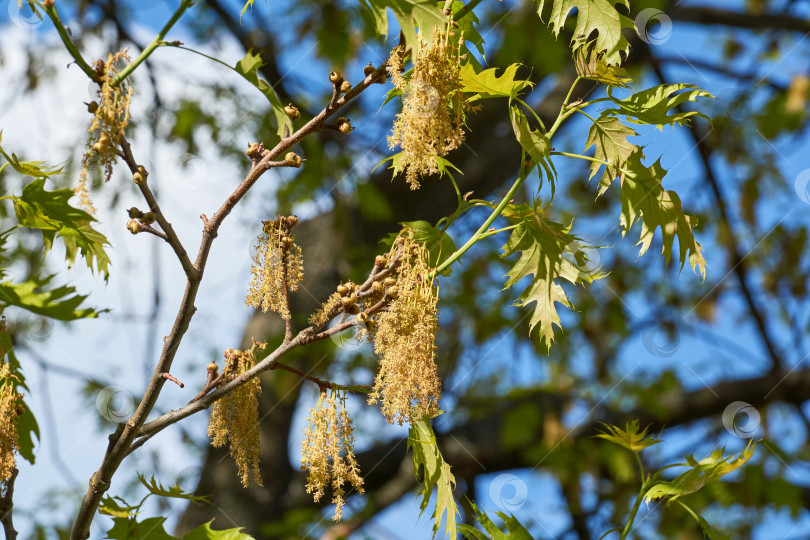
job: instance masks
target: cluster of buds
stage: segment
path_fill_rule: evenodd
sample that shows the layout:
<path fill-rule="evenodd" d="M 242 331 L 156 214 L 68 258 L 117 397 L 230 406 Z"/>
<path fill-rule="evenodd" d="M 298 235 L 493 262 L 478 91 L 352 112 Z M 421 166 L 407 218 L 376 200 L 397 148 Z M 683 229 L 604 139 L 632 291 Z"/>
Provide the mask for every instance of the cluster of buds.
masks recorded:
<path fill-rule="evenodd" d="M 303 278 L 303 261 L 300 247 L 295 244 L 292 230 L 298 223 L 297 216 L 282 216 L 275 220 L 263 222 L 263 234 L 258 237 L 257 249 L 251 269 L 251 281 L 245 304 L 265 312 L 272 311 L 279 313 L 284 320 L 290 320 L 288 292 L 297 290 Z"/>
<path fill-rule="evenodd" d="M 248 148 L 246 151 L 246 155 L 254 162 L 259 160 L 263 157 L 269 153 L 269 150 L 265 149 L 262 143 L 255 143 L 249 143 Z"/>
<path fill-rule="evenodd" d="M 247 488 L 251 477 L 256 485 L 262 486 L 259 464 L 260 446 L 258 424 L 258 395 L 262 392 L 258 377 L 254 377 L 217 401 L 212 406 L 208 429 L 208 433 L 213 447 L 221 447 L 229 443 L 230 454 L 238 468 L 241 483 Z M 252 368 L 255 364 L 255 358 L 252 352 L 233 349 L 227 349 L 224 354 L 226 360 L 222 375 L 223 381 L 228 382 Z M 208 378 L 212 380 L 217 378 L 216 364 L 207 366 Z"/>
<path fill-rule="evenodd" d="M 284 107 L 285 113 L 290 117 L 292 121 L 297 121 L 300 117 L 300 110 L 291 103 Z"/>
<path fill-rule="evenodd" d="M 337 127 L 340 132 L 347 135 L 350 134 L 353 129 L 348 119 L 344 117 L 339 117 L 337 121 Z"/>

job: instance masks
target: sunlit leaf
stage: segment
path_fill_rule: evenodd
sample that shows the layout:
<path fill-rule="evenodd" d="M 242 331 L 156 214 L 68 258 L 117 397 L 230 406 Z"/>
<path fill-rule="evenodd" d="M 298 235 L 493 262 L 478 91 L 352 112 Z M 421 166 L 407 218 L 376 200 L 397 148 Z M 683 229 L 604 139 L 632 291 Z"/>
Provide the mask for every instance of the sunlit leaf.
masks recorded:
<path fill-rule="evenodd" d="M 677 124 L 682 125 L 687 124 L 692 117 L 702 117 L 708 120 L 707 116 L 697 111 L 669 112 L 686 102 L 695 102 L 701 97 L 714 97 L 713 95 L 692 85 L 686 84 L 674 84 L 672 85 L 660 85 L 631 95 L 624 99 L 618 99 L 610 96 L 610 88 L 608 92 L 611 101 L 619 107 L 615 109 L 607 109 L 602 112 L 602 116 L 609 115 L 624 115 L 628 121 L 639 124 L 645 124 L 654 125 L 661 130 L 664 125 Z M 682 89 L 687 91 L 679 93 Z"/>
<path fill-rule="evenodd" d="M 480 524 L 484 531 L 478 529 L 469 525 L 464 524 L 460 524 L 458 528 L 465 538 L 476 540 L 533 540 L 533 538 L 526 528 L 512 515 L 508 515 L 502 512 L 497 512 L 497 515 L 502 519 L 507 530 L 506 532 L 502 531 L 498 526 L 494 524 L 487 514 L 476 506 L 474 502 L 470 501 L 470 504 L 475 516 L 476 521 Z"/>
<path fill-rule="evenodd" d="M 412 451 L 414 467 L 420 486 L 418 494 L 421 498 L 420 509 L 420 515 L 428 506 L 434 486 L 436 486 L 436 504 L 433 514 L 433 537 L 438 532 L 439 526 L 444 516 L 445 522 L 445 533 L 447 538 L 455 539 L 457 535 L 456 530 L 456 517 L 459 512 L 453 493 L 455 479 L 450 470 L 450 466 L 444 460 L 439 450 L 429 417 L 413 422 L 409 430 L 408 443 L 408 449 Z M 422 478 L 420 479 L 420 469 Z"/>
<path fill-rule="evenodd" d="M 663 441 L 647 435 L 648 427 L 639 432 L 639 420 L 634 420 L 631 422 L 627 422 L 624 430 L 616 426 L 608 424 L 603 424 L 605 431 L 596 435 L 596 437 L 605 439 L 633 451 L 640 451 Z"/>
<path fill-rule="evenodd" d="M 109 258 L 104 249 L 108 242 L 105 236 L 94 229 L 91 224 L 96 221 L 92 216 L 82 210 L 71 206 L 68 202 L 73 195 L 73 191 L 66 189 L 48 191 L 44 190 L 45 178 L 38 178 L 26 185 L 20 197 L 15 196 L 3 197 L 12 199 L 19 225 L 41 230 L 46 250 L 50 250 L 56 237 L 61 238 L 65 245 L 68 264 L 73 265 L 80 251 L 89 268 L 103 273 L 106 280 L 109 276 Z"/>
<path fill-rule="evenodd" d="M 576 25 L 573 31 L 572 46 L 576 48 L 585 45 L 584 41 L 594 32 L 598 33 L 595 43 L 596 52 L 604 52 L 605 61 L 609 65 L 619 65 L 622 60 L 621 53 L 628 54 L 630 47 L 629 42 L 622 32 L 625 29 L 635 29 L 633 21 L 626 16 L 619 13 L 615 6 L 620 4 L 629 11 L 629 0 L 553 0 L 549 23 L 555 36 L 558 36 L 564 26 L 570 12 L 576 8 Z M 542 12 L 545 5 L 545 0 L 538 0 L 538 13 L 542 18 Z"/>
<path fill-rule="evenodd" d="M 566 307 L 573 308 L 560 283 L 562 279 L 574 284 L 590 282 L 603 276 L 602 274 L 591 272 L 584 265 L 587 261 L 564 257 L 570 244 L 579 244 L 580 239 L 570 233 L 570 227 L 555 222 L 544 217 L 539 209 L 525 204 L 507 206 L 503 214 L 515 226 L 506 244 L 502 248 L 504 258 L 520 251 L 520 257 L 507 274 L 506 288 L 512 287 L 526 277 L 531 275 L 531 281 L 516 302 L 517 307 L 535 303 L 530 321 L 530 329 L 538 327 L 540 337 L 549 349 L 554 340 L 554 326 L 562 327 L 555 303 L 559 303 Z"/>
<path fill-rule="evenodd" d="M 679 475 L 672 480 L 658 483 L 649 488 L 643 497 L 646 502 L 662 499 L 670 503 L 685 495 L 692 493 L 734 471 L 747 462 L 754 455 L 756 444 L 752 439 L 740 455 L 723 457 L 724 449 L 717 449 L 708 457 L 698 461 L 691 455 L 686 457 L 689 470 Z"/>
<path fill-rule="evenodd" d="M 292 133 L 292 121 L 285 111 L 283 106 L 272 86 L 266 80 L 259 78 L 259 69 L 265 65 L 260 54 L 253 54 L 250 49 L 242 60 L 238 62 L 233 69 L 262 92 L 271 104 L 277 123 L 277 133 L 279 137 L 284 137 L 286 128 Z"/>
<path fill-rule="evenodd" d="M 515 80 L 517 69 L 521 66 L 517 64 L 512 64 L 506 67 L 500 76 L 496 75 L 497 68 L 492 68 L 478 72 L 473 65 L 467 63 L 461 66 L 459 77 L 463 92 L 474 94 L 468 98 L 469 103 L 483 99 L 502 97 L 515 97 L 521 90 L 534 85 L 530 80 Z"/>
<path fill-rule="evenodd" d="M 539 173 L 542 180 L 543 175 L 539 172 L 542 170 L 548 180 L 551 187 L 553 198 L 556 188 L 556 170 L 550 158 L 551 145 L 548 137 L 540 129 L 532 130 L 526 117 L 516 104 L 510 107 L 510 116 L 514 133 L 518 141 L 524 150 L 530 157 L 532 161 L 532 165 L 537 164 Z"/>
<path fill-rule="evenodd" d="M 161 485 L 153 476 L 148 480 L 143 475 L 139 474 L 138 477 L 140 482 L 149 490 L 151 494 L 159 496 L 189 500 L 197 504 L 201 504 L 205 502 L 209 502 L 209 496 L 196 496 L 190 493 L 186 493 L 177 485 L 167 488 Z"/>
<path fill-rule="evenodd" d="M 430 0 L 360 0 L 372 13 L 374 23 L 378 34 L 387 38 L 388 34 L 388 17 L 387 10 L 390 9 L 395 15 L 405 39 L 406 47 L 414 47 L 416 43 L 416 27 L 421 30 L 425 39 L 429 41 L 433 36 L 433 28 L 445 26 L 446 17 L 438 7 L 437 2 Z"/>
<path fill-rule="evenodd" d="M 127 504 L 124 500 L 119 497 L 111 497 L 107 496 L 102 499 L 98 509 L 99 513 L 119 518 L 128 518 L 136 516 L 139 512 L 139 506 L 132 506 Z"/>

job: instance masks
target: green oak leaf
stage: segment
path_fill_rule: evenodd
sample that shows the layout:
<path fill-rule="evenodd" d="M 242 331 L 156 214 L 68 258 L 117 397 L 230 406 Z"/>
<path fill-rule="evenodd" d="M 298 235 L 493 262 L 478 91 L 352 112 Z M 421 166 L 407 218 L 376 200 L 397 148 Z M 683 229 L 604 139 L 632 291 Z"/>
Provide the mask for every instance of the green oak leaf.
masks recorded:
<path fill-rule="evenodd" d="M 732 472 L 747 462 L 754 455 L 756 444 L 752 439 L 739 455 L 723 457 L 724 449 L 716 449 L 708 458 L 698 461 L 691 455 L 686 457 L 686 465 L 691 468 L 670 481 L 660 482 L 650 487 L 644 495 L 644 499 L 647 503 L 654 500 L 666 500 L 668 504 L 683 496 L 690 494 Z"/>
<path fill-rule="evenodd" d="M 692 85 L 686 84 L 674 84 L 672 85 L 661 85 L 635 93 L 624 99 L 617 99 L 611 95 L 610 89 L 608 89 L 608 95 L 610 99 L 619 108 L 603 110 L 601 115 L 624 115 L 628 121 L 639 124 L 655 125 L 660 131 L 666 125 L 676 124 L 687 125 L 692 117 L 702 117 L 708 120 L 707 116 L 697 111 L 689 111 L 670 113 L 673 109 L 686 102 L 695 102 L 702 97 L 714 97 L 713 95 Z"/>
<path fill-rule="evenodd" d="M 445 462 L 439 450 L 429 417 L 427 416 L 421 420 L 413 422 L 410 428 L 407 445 L 412 452 L 414 468 L 420 487 L 418 494 L 421 498 L 420 509 L 420 515 L 428 506 L 434 486 L 437 488 L 436 503 L 433 515 L 433 536 L 435 537 L 443 517 L 445 521 L 445 533 L 447 538 L 455 539 L 457 535 L 456 517 L 459 512 L 453 493 L 455 479 L 450 470 L 450 465 Z M 422 480 L 418 479 L 420 468 L 422 469 Z"/>
<path fill-rule="evenodd" d="M 525 152 L 531 157 L 532 165 L 538 164 L 538 173 L 542 179 L 540 172 L 541 168 L 545 173 L 551 187 L 553 198 L 556 188 L 556 170 L 550 158 L 551 144 L 549 139 L 541 130 L 532 130 L 526 117 L 516 104 L 510 107 L 510 117 L 515 135 Z"/>
<path fill-rule="evenodd" d="M 197 527 L 182 537 L 182 540 L 253 540 L 252 536 L 241 532 L 241 528 L 235 528 L 224 530 L 213 530 L 211 527 L 212 520 Z"/>
<path fill-rule="evenodd" d="M 630 47 L 629 40 L 622 34 L 623 29 L 635 29 L 633 21 L 628 17 L 619 13 L 615 6 L 620 4 L 629 10 L 629 0 L 553 0 L 549 23 L 556 38 L 564 26 L 570 12 L 576 8 L 577 12 L 576 26 L 573 31 L 572 48 L 578 48 L 585 45 L 585 41 L 594 31 L 599 32 L 594 44 L 596 52 L 604 53 L 604 58 L 607 65 L 617 65 L 621 63 L 622 59 L 621 53 L 628 54 Z M 545 0 L 538 0 L 538 15 L 542 16 Z"/>
<path fill-rule="evenodd" d="M 641 161 L 643 157 L 642 149 L 637 149 L 628 159 L 625 164 L 628 171 L 621 180 L 621 194 L 622 208 L 620 221 L 625 235 L 636 221 L 641 221 L 641 230 L 637 245 L 640 245 L 640 255 L 644 254 L 651 245 L 656 229 L 660 227 L 662 234 L 662 256 L 668 264 L 671 259 L 674 240 L 677 235 L 679 245 L 680 269 L 688 260 L 690 268 L 697 268 L 697 272 L 705 279 L 706 263 L 702 253 L 703 249 L 694 237 L 690 217 L 683 213 L 681 200 L 675 192 L 665 190 L 661 183 L 666 172 L 658 160 L 650 167 L 644 166 Z"/>
<path fill-rule="evenodd" d="M 478 72 L 472 64 L 468 62 L 461 66 L 459 76 L 462 92 L 473 94 L 467 101 L 472 102 L 484 99 L 502 97 L 515 97 L 521 90 L 534 85 L 530 80 L 515 80 L 517 70 L 521 64 L 512 64 L 506 67 L 500 77 L 496 75 L 497 68 L 492 68 Z"/>
<path fill-rule="evenodd" d="M 165 517 L 156 517 L 146 519 L 140 522 L 132 517 L 115 517 L 113 520 L 114 525 L 107 533 L 106 538 L 113 540 L 175 540 L 175 537 L 166 532 L 164 526 L 166 519 Z"/>
<path fill-rule="evenodd" d="M 103 273 L 106 281 L 109 277 L 109 258 L 104 249 L 108 242 L 105 236 L 94 229 L 91 224 L 96 221 L 91 215 L 70 205 L 67 201 L 75 194 L 69 189 L 50 191 L 44 190 L 45 178 L 38 178 L 25 186 L 21 196 L 7 196 L 0 199 L 12 198 L 16 215 L 20 226 L 38 229 L 42 232 L 46 252 L 50 250 L 56 237 L 61 238 L 65 244 L 68 266 L 73 266 L 80 251 L 89 268 Z"/>
<path fill-rule="evenodd" d="M 508 515 L 502 512 L 496 513 L 503 521 L 507 531 L 505 532 L 495 524 L 485 512 L 477 507 L 474 502 L 469 501 L 475 516 L 476 521 L 480 524 L 484 531 L 478 529 L 469 525 L 463 524 L 459 524 L 459 529 L 465 537 L 475 540 L 533 540 L 533 538 L 526 528 L 512 515 Z"/>
<path fill-rule="evenodd" d="M 260 54 L 253 54 L 251 49 L 247 53 L 234 67 L 235 71 L 263 93 L 270 103 L 274 113 L 278 127 L 277 132 L 278 136 L 282 138 L 285 136 L 285 127 L 291 134 L 292 130 L 292 121 L 285 111 L 283 106 L 276 93 L 268 82 L 263 79 L 259 78 L 258 70 L 265 65 Z"/>
<path fill-rule="evenodd" d="M 101 514 L 119 518 L 129 518 L 134 517 L 139 513 L 140 505 L 133 506 L 128 504 L 126 501 L 119 497 L 113 497 L 105 496 L 102 500 L 97 511 Z"/>
<path fill-rule="evenodd" d="M 565 226 L 544 217 L 539 209 L 525 204 L 508 206 L 502 214 L 515 226 L 507 242 L 502 248 L 504 257 L 520 252 L 520 257 L 507 274 L 508 278 L 504 288 L 512 287 L 529 275 L 532 279 L 514 305 L 521 306 L 536 303 L 530 321 L 530 330 L 539 327 L 540 339 L 545 341 L 549 351 L 554 339 L 554 325 L 562 327 L 555 303 L 559 303 L 566 307 L 573 308 L 559 281 L 565 280 L 573 284 L 589 282 L 601 278 L 603 274 L 585 270 L 586 257 L 581 250 L 578 257 L 570 257 L 570 245 L 579 245 L 580 239 L 570 233 L 570 226 Z"/>
<path fill-rule="evenodd" d="M 421 30 L 425 40 L 430 41 L 433 36 L 433 28 L 438 27 L 443 27 L 446 21 L 446 17 L 438 7 L 437 3 L 433 0 L 360 0 L 362 4 L 370 10 L 377 33 L 382 36 L 388 37 L 388 17 L 387 10 L 390 9 L 395 15 L 405 39 L 406 47 L 414 47 L 416 43 L 416 27 Z"/>
<path fill-rule="evenodd" d="M 634 420 L 631 422 L 627 422 L 624 430 L 616 426 L 608 424 L 603 424 L 605 431 L 594 436 L 608 440 L 632 451 L 641 451 L 663 441 L 647 435 L 649 426 L 639 432 L 639 420 Z"/>
<path fill-rule="evenodd" d="M 151 494 L 162 497 L 176 498 L 188 500 L 196 504 L 200 504 L 210 502 L 208 496 L 196 496 L 190 493 L 186 493 L 177 485 L 167 488 L 155 480 L 153 475 L 148 481 L 143 475 L 138 474 L 139 481 L 149 490 Z"/>
<path fill-rule="evenodd" d="M 615 117 L 605 116 L 597 119 L 591 124 L 585 146 L 586 152 L 591 146 L 595 146 L 594 158 L 611 165 L 607 166 L 593 161 L 590 166 L 589 179 L 594 177 L 604 165 L 605 169 L 599 183 L 599 195 L 603 194 L 616 177 L 623 177 L 623 170 L 628 158 L 639 148 L 634 144 L 628 141 L 627 137 L 638 135 L 633 129 L 623 124 Z"/>

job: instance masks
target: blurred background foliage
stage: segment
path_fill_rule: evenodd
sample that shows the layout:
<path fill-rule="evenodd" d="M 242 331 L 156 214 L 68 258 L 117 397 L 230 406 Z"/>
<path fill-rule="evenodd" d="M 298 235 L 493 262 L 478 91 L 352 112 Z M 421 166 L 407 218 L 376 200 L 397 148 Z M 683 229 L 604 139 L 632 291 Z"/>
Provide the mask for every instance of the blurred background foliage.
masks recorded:
<path fill-rule="evenodd" d="M 442 284 L 438 364 L 444 380 L 444 414 L 437 421 L 438 441 L 458 480 L 457 495 L 488 509 L 511 511 L 538 537 L 593 539 L 624 521 L 639 484 L 634 462 L 626 450 L 594 438 L 599 420 L 620 425 L 637 418 L 666 441 L 644 454 L 652 468 L 725 445 L 739 451 L 747 441 L 722 424 L 728 405 L 745 401 L 759 413 L 756 436 L 763 438 L 756 457 L 730 479 L 688 496 L 690 505 L 734 538 L 775 538 L 768 530 L 810 535 L 810 471 L 807 466 L 810 393 L 808 271 L 808 42 L 810 2 L 753 0 L 722 2 L 631 1 L 631 18 L 649 9 L 661 10 L 665 19 L 635 21 L 646 31 L 634 36 L 626 67 L 639 89 L 664 82 L 694 83 L 716 95 L 707 121 L 662 133 L 640 129 L 653 154 L 664 152 L 668 160 L 667 188 L 677 190 L 687 211 L 698 216 L 698 234 L 711 269 L 704 281 L 655 257 L 660 244 L 639 260 L 632 238 L 622 238 L 617 226 L 618 195 L 613 189 L 597 200 L 585 166 L 559 165 L 561 183 L 552 212 L 558 221 L 575 220 L 574 231 L 592 245 L 610 247 L 588 253 L 609 276 L 589 287 L 567 290 L 577 310 L 563 313 L 563 328 L 550 352 L 529 336 L 527 310 L 512 307 L 511 293 L 500 292 L 508 263 L 497 256 L 505 238 L 496 237 L 475 246 Z M 306 139 L 298 152 L 308 160 L 302 169 L 278 177 L 272 196 L 257 202 L 245 226 L 277 214 L 297 213 L 303 221 L 296 234 L 306 260 L 305 291 L 295 299 L 301 323 L 341 280 L 363 278 L 380 247 L 378 242 L 405 220 L 435 221 L 455 209 L 455 194 L 447 180 L 428 180 L 418 193 L 374 165 L 390 153 L 385 139 L 398 106 L 396 100 L 380 109 L 387 86 L 368 93 L 345 113 L 356 129 L 349 138 L 327 130 Z M 184 439 L 201 463 L 195 492 L 211 495 L 223 526 L 241 525 L 258 538 L 404 538 L 427 533 L 427 526 L 412 534 L 399 502 L 414 495 L 416 484 L 402 431 L 381 429 L 371 410 L 358 414 L 358 458 L 366 480 L 366 495 L 349 500 L 352 516 L 335 526 L 305 492 L 297 461 L 301 410 L 313 405 L 297 379 L 273 371 L 265 376 L 261 401 L 264 489 L 242 489 L 232 464 L 198 432 Z M 373 25 L 360 2 L 301 0 L 292 3 L 258 2 L 240 19 L 240 2 L 209 0 L 199 2 L 181 23 L 186 46 L 211 54 L 236 47 L 260 53 L 266 64 L 260 71 L 282 98 L 312 116 L 329 101 L 328 70 L 339 69 L 350 80 L 360 79 L 363 66 L 384 62 L 395 39 L 375 40 Z M 246 171 L 245 137 L 271 145 L 276 138 L 271 112 L 238 78 L 184 75 L 162 85 L 181 53 L 151 63 L 136 74 L 135 145 L 178 143 L 187 154 L 231 161 Z M 575 75 L 565 32 L 557 41 L 538 19 L 534 2 L 484 2 L 477 11 L 488 65 L 524 64 L 519 74 L 537 84 L 527 100 L 544 120 L 553 119 Z M 462 191 L 492 199 L 515 176 L 520 154 L 501 103 L 488 103 L 469 120 L 467 143 L 448 158 L 465 173 L 457 176 Z M 141 49 L 169 6 L 120 0 L 58 0 L 78 44 L 98 50 Z M 15 79 L 4 81 L 0 103 L 10 108 L 21 94 L 47 93 L 67 59 L 53 39 L 15 43 L 0 37 L 0 58 L 12 48 L 25 50 L 26 64 Z M 376 361 L 368 347 L 355 350 L 329 343 L 300 355 L 290 362 L 342 381 L 368 382 Z M 691 518 L 675 509 L 653 505 L 643 509 L 634 535 L 646 538 L 703 538 Z M 272 317 L 255 313 L 245 324 L 244 339 L 278 339 L 280 327 Z M 93 185 L 108 206 L 123 211 L 129 181 L 103 185 L 100 175 Z M 39 244 L 22 241 L 5 255 L 39 273 Z M 190 505 L 176 523 L 180 533 L 211 519 L 212 507 Z M 555 145 L 582 150 L 585 126 L 576 120 L 563 128 Z M 462 240 L 477 228 L 483 213 L 472 212 L 448 231 Z M 493 480 L 506 471 L 529 489 L 523 503 L 514 485 L 493 491 Z M 43 538 L 60 526 L 45 515 L 37 516 Z M 65 186 L 77 176 L 76 161 L 66 163 Z M 35 143 L 20 152 L 38 160 Z M 84 136 L 78 125 L 74 139 L 79 150 Z M 581 85 L 574 97 L 585 97 L 591 89 Z"/>

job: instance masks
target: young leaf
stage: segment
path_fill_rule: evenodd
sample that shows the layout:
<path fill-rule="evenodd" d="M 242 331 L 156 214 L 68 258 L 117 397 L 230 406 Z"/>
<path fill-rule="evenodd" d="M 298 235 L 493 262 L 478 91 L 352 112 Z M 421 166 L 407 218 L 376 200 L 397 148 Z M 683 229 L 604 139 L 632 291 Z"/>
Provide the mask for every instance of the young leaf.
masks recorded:
<path fill-rule="evenodd" d="M 486 513 L 478 508 L 471 500 L 470 502 L 476 520 L 482 527 L 485 531 L 481 531 L 471 526 L 464 524 L 459 524 L 459 529 L 462 533 L 464 537 L 476 540 L 533 540 L 533 538 L 523 525 L 512 515 L 508 515 L 502 512 L 497 512 L 497 514 L 504 522 L 508 532 L 503 532 L 499 527 L 495 525 Z"/>
<path fill-rule="evenodd" d="M 691 468 L 670 481 L 657 483 L 649 488 L 643 497 L 646 502 L 659 499 L 665 499 L 668 504 L 683 496 L 697 491 L 706 485 L 717 481 L 723 476 L 732 472 L 747 462 L 754 454 L 756 444 L 752 439 L 743 451 L 737 456 L 723 457 L 724 449 L 717 449 L 708 457 L 697 462 L 692 455 L 686 457 L 687 463 Z"/>
<path fill-rule="evenodd" d="M 420 29 L 425 39 L 429 41 L 433 36 L 433 29 L 445 25 L 446 18 L 433 0 L 360 0 L 371 12 L 378 35 L 388 37 L 388 20 L 387 9 L 391 9 L 399 23 L 402 32 L 405 38 L 406 47 L 414 47 L 416 43 L 416 27 Z"/>
<path fill-rule="evenodd" d="M 457 535 L 456 528 L 456 516 L 459 512 L 453 494 L 455 480 L 449 465 L 444 460 L 439 450 L 429 417 L 425 416 L 422 420 L 416 421 L 410 427 L 407 447 L 412 451 L 414 467 L 418 482 L 420 467 L 422 471 L 421 487 L 418 494 L 422 499 L 420 506 L 420 515 L 428 507 L 434 484 L 437 488 L 436 504 L 433 515 L 433 537 L 437 534 L 443 515 L 445 519 L 445 532 L 447 538 L 455 539 Z"/>
<path fill-rule="evenodd" d="M 585 152 L 592 146 L 595 146 L 594 158 L 609 163 L 611 166 L 605 166 L 605 170 L 600 180 L 599 195 L 603 194 L 615 178 L 624 176 L 622 170 L 631 154 L 638 149 L 636 145 L 628 141 L 626 137 L 638 135 L 633 129 L 623 124 L 614 117 L 605 116 L 599 118 L 591 124 L 586 142 Z M 589 179 L 594 177 L 603 166 L 601 163 L 591 162 Z"/>
<path fill-rule="evenodd" d="M 177 540 L 172 536 L 165 531 L 164 525 L 167 518 L 159 517 L 149 518 L 139 522 L 133 517 L 115 517 L 113 520 L 114 525 L 107 533 L 106 538 L 113 540 Z"/>
<path fill-rule="evenodd" d="M 575 284 L 585 282 L 590 282 L 602 275 L 581 271 L 577 261 L 563 256 L 568 246 L 580 240 L 574 235 L 569 233 L 570 227 L 549 220 L 542 216 L 539 209 L 525 204 L 506 207 L 503 215 L 511 222 L 517 225 L 512 231 L 507 243 L 502 247 L 504 257 L 520 252 L 520 258 L 507 274 L 508 278 L 504 288 L 512 287 L 527 276 L 532 276 L 529 284 L 516 302 L 516 306 L 524 306 L 536 302 L 530 322 L 530 330 L 538 326 L 541 339 L 545 341 L 549 350 L 554 340 L 554 325 L 561 327 L 560 319 L 556 309 L 555 303 L 571 308 L 571 304 L 558 281 L 563 279 Z"/>
<path fill-rule="evenodd" d="M 258 70 L 265 65 L 260 54 L 253 54 L 252 49 L 234 66 L 234 70 L 262 92 L 271 104 L 278 126 L 277 133 L 279 137 L 284 137 L 285 131 L 285 127 L 292 132 L 292 121 L 285 111 L 283 106 L 276 93 L 268 82 L 263 79 L 259 78 Z"/>
<path fill-rule="evenodd" d="M 200 504 L 209 502 L 209 496 L 194 496 L 193 494 L 184 492 L 179 486 L 175 485 L 167 489 L 157 482 L 153 476 L 148 480 L 142 475 L 138 473 L 138 477 L 141 483 L 149 490 L 151 494 L 163 497 L 175 498 L 188 500 L 196 504 Z"/>
<path fill-rule="evenodd" d="M 639 124 L 655 125 L 659 130 L 665 125 L 676 124 L 683 125 L 688 124 L 690 118 L 696 116 L 702 117 L 708 120 L 707 116 L 697 111 L 688 111 L 669 114 L 673 109 L 688 101 L 696 102 L 699 97 L 714 97 L 713 95 L 692 85 L 686 84 L 675 84 L 671 85 L 661 85 L 633 94 L 625 99 L 619 99 L 612 97 L 608 88 L 608 94 L 612 102 L 618 105 L 619 109 L 607 109 L 601 112 L 601 116 L 616 115 L 624 115 L 628 121 Z M 686 89 L 694 89 L 681 93 L 676 93 Z"/>
<path fill-rule="evenodd" d="M 648 437 L 647 433 L 649 426 L 639 432 L 639 420 L 634 420 L 631 422 L 627 422 L 624 430 L 616 426 L 608 424 L 603 424 L 606 431 L 596 435 L 596 437 L 605 439 L 633 451 L 640 451 L 663 441 L 652 436 Z"/>
<path fill-rule="evenodd" d="M 468 98 L 468 102 L 473 102 L 482 99 L 501 97 L 515 97 L 521 90 L 534 85 L 530 80 L 515 80 L 515 76 L 520 64 L 512 64 L 507 67 L 499 78 L 496 74 L 496 68 L 491 68 L 477 73 L 472 64 L 467 63 L 461 66 L 459 77 L 463 92 L 474 94 Z"/>
<path fill-rule="evenodd" d="M 634 23 L 631 19 L 617 11 L 615 5 L 620 4 L 629 10 L 629 0 L 553 0 L 549 23 L 556 38 L 562 29 L 569 14 L 573 9 L 577 10 L 577 18 L 576 25 L 573 31 L 572 48 L 578 48 L 584 44 L 584 40 L 594 32 L 598 32 L 595 44 L 595 52 L 604 52 L 604 57 L 607 65 L 618 65 L 622 62 L 621 53 L 628 54 L 630 46 L 629 42 L 622 33 L 623 29 L 635 29 Z M 542 19 L 542 12 L 545 5 L 545 0 L 539 0 L 538 13 Z"/>
<path fill-rule="evenodd" d="M 12 152 L 10 157 L 0 146 L 0 154 L 8 161 L 0 168 L 0 172 L 9 165 L 19 173 L 23 175 L 31 176 L 37 178 L 45 178 L 62 173 L 63 167 L 41 167 L 47 162 L 43 161 L 28 161 L 20 162 L 15 153 Z M 0 131 L 0 141 L 2 141 L 2 131 Z"/>
<path fill-rule="evenodd" d="M 107 496 L 102 499 L 98 509 L 100 514 L 108 515 L 119 518 L 129 518 L 134 517 L 139 513 L 140 505 L 134 506 L 128 505 L 124 500 L 119 497 L 111 497 Z"/>
<path fill-rule="evenodd" d="M 42 230 L 46 251 L 50 250 L 56 237 L 62 238 L 66 249 L 66 256 L 69 266 L 74 265 L 79 250 L 89 268 L 103 273 L 106 281 L 109 276 L 109 258 L 103 249 L 108 242 L 105 236 L 92 228 L 91 223 L 97 220 L 84 211 L 70 206 L 68 201 L 73 195 L 73 191 L 69 189 L 50 191 L 44 191 L 45 178 L 38 178 L 25 186 L 21 197 L 10 196 L 14 204 L 15 212 L 20 226 Z"/>
<path fill-rule="evenodd" d="M 33 313 L 58 320 L 69 321 L 85 318 L 96 318 L 100 312 L 88 307 L 82 309 L 78 309 L 87 296 L 75 294 L 75 287 L 63 286 L 48 290 L 41 290 L 47 286 L 55 275 L 45 277 L 16 284 L 9 281 L 0 283 L 0 306 L 11 305 L 19 307 Z"/>
<path fill-rule="evenodd" d="M 241 528 L 235 528 L 224 530 L 213 530 L 211 527 L 212 520 L 197 527 L 182 537 L 182 540 L 253 540 L 252 536 L 241 532 Z"/>
<path fill-rule="evenodd" d="M 551 146 L 549 138 L 544 133 L 539 130 L 532 130 L 525 115 L 520 110 L 517 105 L 510 106 L 510 116 L 514 133 L 518 141 L 526 152 L 532 159 L 532 163 L 538 165 L 538 173 L 542 179 L 542 175 L 540 175 L 540 167 L 544 171 L 551 187 L 553 197 L 556 187 L 556 170 L 550 159 L 550 154 Z"/>
<path fill-rule="evenodd" d="M 682 210 L 681 200 L 675 192 L 664 190 L 661 183 L 666 172 L 658 160 L 650 167 L 644 166 L 641 161 L 643 154 L 639 148 L 630 157 L 625 164 L 629 172 L 621 179 L 621 196 L 622 204 L 621 223 L 625 234 L 637 220 L 641 221 L 641 231 L 637 245 L 641 245 L 640 255 L 644 254 L 650 246 L 656 229 L 660 226 L 662 234 L 662 256 L 668 264 L 672 254 L 674 238 L 678 236 L 680 265 L 681 270 L 688 259 L 690 268 L 697 268 L 696 272 L 705 277 L 706 262 L 702 254 L 702 246 L 695 240 L 690 219 Z"/>
<path fill-rule="evenodd" d="M 608 65 L 605 60 L 604 53 L 594 51 L 593 42 L 590 42 L 585 45 L 577 49 L 574 54 L 574 60 L 578 75 L 586 79 L 590 79 L 609 86 L 625 87 L 632 79 L 626 76 L 626 72 L 622 67 Z"/>

